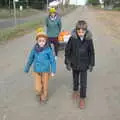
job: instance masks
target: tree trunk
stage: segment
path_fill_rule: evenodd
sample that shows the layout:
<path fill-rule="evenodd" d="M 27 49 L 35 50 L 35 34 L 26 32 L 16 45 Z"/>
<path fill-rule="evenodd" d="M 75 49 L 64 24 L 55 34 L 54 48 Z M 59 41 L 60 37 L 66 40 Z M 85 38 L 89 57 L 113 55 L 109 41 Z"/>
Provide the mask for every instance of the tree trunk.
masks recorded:
<path fill-rule="evenodd" d="M 26 0 L 26 6 L 27 4 L 26 8 L 29 8 L 29 0 Z"/>

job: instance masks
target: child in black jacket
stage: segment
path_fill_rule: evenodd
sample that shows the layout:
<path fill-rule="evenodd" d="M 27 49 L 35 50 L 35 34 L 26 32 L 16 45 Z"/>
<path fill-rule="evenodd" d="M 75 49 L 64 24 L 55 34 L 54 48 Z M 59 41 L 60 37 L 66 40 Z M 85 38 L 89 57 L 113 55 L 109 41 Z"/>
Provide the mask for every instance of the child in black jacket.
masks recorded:
<path fill-rule="evenodd" d="M 70 71 L 72 67 L 73 77 L 73 98 L 75 98 L 76 99 L 78 95 L 79 85 L 79 74 L 80 76 L 80 104 L 79 104 L 81 109 L 83 109 L 85 106 L 86 91 L 87 85 L 87 70 L 89 69 L 91 73 L 92 71 L 92 69 L 95 64 L 95 60 L 94 51 L 93 41 L 92 38 L 87 34 L 90 34 L 88 30 L 87 29 L 87 23 L 83 20 L 82 20 L 77 23 L 75 31 L 70 38 L 69 41 L 66 46 L 65 53 L 65 60 L 66 68 Z"/>

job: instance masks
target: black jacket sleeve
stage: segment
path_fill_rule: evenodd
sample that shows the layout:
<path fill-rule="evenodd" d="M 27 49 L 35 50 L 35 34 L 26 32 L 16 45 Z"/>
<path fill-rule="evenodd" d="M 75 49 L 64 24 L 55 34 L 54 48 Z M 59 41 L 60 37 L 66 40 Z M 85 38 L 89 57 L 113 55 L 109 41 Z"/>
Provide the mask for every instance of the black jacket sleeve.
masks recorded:
<path fill-rule="evenodd" d="M 71 59 L 72 46 L 72 38 L 71 36 L 66 46 L 65 51 L 65 63 L 66 65 L 70 65 L 71 64 L 70 57 Z"/>
<path fill-rule="evenodd" d="M 91 40 L 93 39 L 89 40 L 89 58 L 90 62 L 89 60 L 90 66 L 93 66 L 91 67 L 95 66 L 95 56 L 94 49 L 93 40 Z"/>

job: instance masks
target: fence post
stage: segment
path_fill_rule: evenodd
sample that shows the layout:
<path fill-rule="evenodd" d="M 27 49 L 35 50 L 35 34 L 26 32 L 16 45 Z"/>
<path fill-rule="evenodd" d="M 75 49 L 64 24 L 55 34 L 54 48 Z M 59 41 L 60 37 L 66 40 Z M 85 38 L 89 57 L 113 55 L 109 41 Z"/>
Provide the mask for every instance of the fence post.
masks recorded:
<path fill-rule="evenodd" d="M 13 0 L 14 13 L 14 23 L 15 27 L 17 22 L 16 21 L 16 3 L 15 2 L 17 1 Z"/>

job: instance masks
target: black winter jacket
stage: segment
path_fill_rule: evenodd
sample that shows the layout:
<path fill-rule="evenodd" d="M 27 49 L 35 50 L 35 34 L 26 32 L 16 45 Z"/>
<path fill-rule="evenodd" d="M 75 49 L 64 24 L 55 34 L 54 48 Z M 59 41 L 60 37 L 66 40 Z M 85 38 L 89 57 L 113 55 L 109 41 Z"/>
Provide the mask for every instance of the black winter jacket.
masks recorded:
<path fill-rule="evenodd" d="M 83 71 L 88 69 L 90 65 L 91 66 L 93 67 L 95 64 L 95 60 L 94 49 L 93 42 L 92 38 L 87 39 L 89 38 L 87 37 L 86 39 L 86 37 L 88 33 L 86 33 L 84 37 L 84 39 L 82 42 L 80 38 L 77 34 L 72 35 L 69 40 L 66 46 L 65 51 L 65 64 L 67 65 L 71 65 L 72 69 L 83 70 Z"/>

